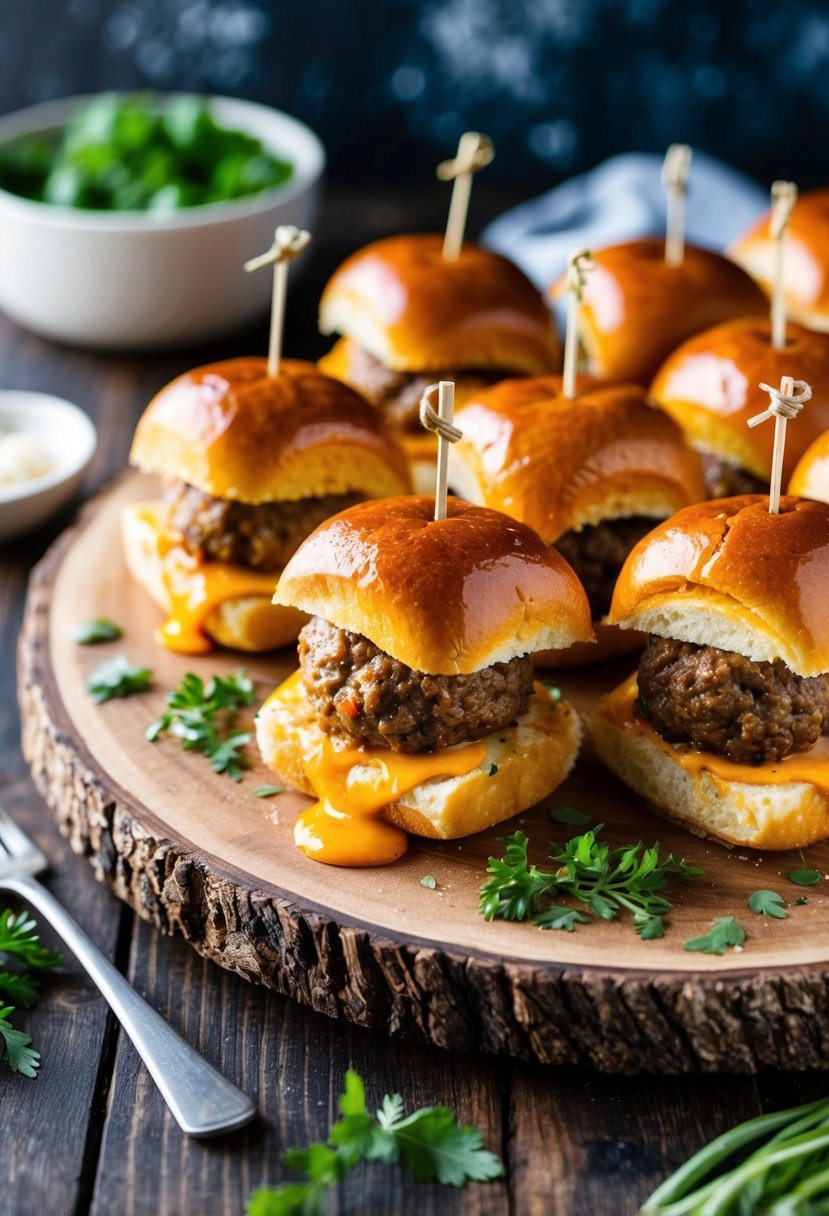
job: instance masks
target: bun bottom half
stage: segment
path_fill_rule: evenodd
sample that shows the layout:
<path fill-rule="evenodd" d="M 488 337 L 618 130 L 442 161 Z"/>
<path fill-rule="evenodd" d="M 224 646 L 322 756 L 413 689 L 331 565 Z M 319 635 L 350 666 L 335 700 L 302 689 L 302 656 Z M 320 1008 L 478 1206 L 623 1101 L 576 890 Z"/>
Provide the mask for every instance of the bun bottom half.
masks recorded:
<path fill-rule="evenodd" d="M 526 712 L 514 725 L 485 737 L 486 757 L 482 764 L 461 777 L 434 777 L 417 785 L 383 810 L 383 819 L 415 835 L 440 839 L 453 839 L 470 835 L 518 814 L 552 793 L 569 775 L 580 748 L 582 729 L 578 714 L 568 702 L 553 703 L 541 684 L 537 685 Z M 317 794 L 306 773 L 302 758 L 321 745 L 324 735 L 316 721 L 300 681 L 292 678 L 261 707 L 256 719 L 257 741 L 264 761 L 285 784 L 313 797 Z"/>
<path fill-rule="evenodd" d="M 644 723 L 632 730 L 629 716 L 637 688 L 633 677 L 600 701 L 588 724 L 595 751 L 608 768 L 643 799 L 656 814 L 689 830 L 694 835 L 710 838 L 724 844 L 774 851 L 803 848 L 829 836 L 829 791 L 807 780 L 768 782 L 749 782 L 727 774 L 744 767 L 714 758 L 718 773 L 707 767 L 700 753 L 693 764 L 687 764 L 688 753 L 672 747 Z M 813 761 L 824 766 L 829 784 L 829 758 Z"/>
<path fill-rule="evenodd" d="M 283 647 L 293 642 L 309 617 L 295 609 L 272 604 L 271 597 L 279 572 L 269 572 L 266 576 L 252 575 L 253 581 L 262 581 L 263 591 L 256 594 L 243 593 L 220 599 L 212 605 L 200 624 L 201 631 L 212 641 L 227 648 L 250 652 L 262 652 Z M 162 611 L 169 615 L 174 609 L 164 573 L 163 548 L 163 504 L 154 501 L 129 504 L 122 512 L 122 542 L 127 569 L 134 580 L 141 585 Z M 221 567 L 221 563 L 205 563 L 204 569 Z"/>

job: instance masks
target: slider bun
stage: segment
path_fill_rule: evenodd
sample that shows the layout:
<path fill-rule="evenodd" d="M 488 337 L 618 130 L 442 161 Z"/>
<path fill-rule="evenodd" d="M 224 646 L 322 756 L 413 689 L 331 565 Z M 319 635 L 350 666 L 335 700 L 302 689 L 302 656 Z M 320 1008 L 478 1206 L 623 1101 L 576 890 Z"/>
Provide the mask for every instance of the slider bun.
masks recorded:
<path fill-rule="evenodd" d="M 691 335 L 735 316 L 758 315 L 767 311 L 768 301 L 750 278 L 733 263 L 715 253 L 686 245 L 684 263 L 673 268 L 664 261 L 664 240 L 650 239 L 625 243 L 593 252 L 597 268 L 586 276 L 581 317 L 581 333 L 591 372 L 603 378 L 649 384 L 657 369 L 673 349 Z M 558 296 L 566 291 L 566 279 L 560 280 L 553 290 Z"/>
<path fill-rule="evenodd" d="M 811 445 L 802 456 L 795 468 L 788 489 L 789 494 L 829 502 L 829 429 L 826 429 Z M 791 429 L 787 428 L 787 439 Z"/>
<path fill-rule="evenodd" d="M 307 617 L 294 609 L 275 606 L 265 593 L 224 600 L 213 609 L 202 625 L 204 633 L 218 644 L 234 649 L 256 652 L 280 648 L 294 642 Z M 168 614 L 172 607 L 162 571 L 162 562 L 159 541 L 163 533 L 166 509 L 160 501 L 129 504 L 122 511 L 122 539 L 127 568 L 130 574 L 146 591 L 164 613 Z"/>
<path fill-rule="evenodd" d="M 727 779 L 704 768 L 694 773 L 683 767 L 672 747 L 650 734 L 629 731 L 615 721 L 613 715 L 605 713 L 603 699 L 590 719 L 591 740 L 601 760 L 630 788 L 643 797 L 654 812 L 698 835 L 733 845 L 770 850 L 800 849 L 829 836 L 829 795 L 810 782 L 796 781 L 779 784 L 752 783 Z"/>
<path fill-rule="evenodd" d="M 404 456 L 383 430 L 378 412 L 342 382 L 323 376 L 312 363 L 283 359 L 278 377 L 268 376 L 266 358 L 243 357 L 203 366 L 176 378 L 153 398 L 138 424 L 129 460 L 143 471 L 182 480 L 215 497 L 257 503 L 356 493 L 379 497 L 406 492 L 410 487 Z"/>
<path fill-rule="evenodd" d="M 635 546 L 619 574 L 608 618 L 610 623 L 688 642 L 733 651 L 760 662 L 780 658 L 797 674 L 809 678 L 829 671 L 829 634 L 827 610 L 829 591 L 829 504 L 791 497 L 782 498 L 780 515 L 769 515 L 767 495 L 743 495 L 689 506 L 659 526 Z"/>
<path fill-rule="evenodd" d="M 537 650 L 563 647 L 593 638 L 589 606 L 581 584 L 570 566 L 527 527 L 497 512 L 449 498 L 446 520 L 434 522 L 434 499 L 428 495 L 359 503 L 320 525 L 290 559 L 277 585 L 275 601 L 324 618 L 341 628 L 362 634 L 386 652 L 415 670 L 436 674 L 466 674 Z"/>
<path fill-rule="evenodd" d="M 514 725 L 486 736 L 487 756 L 482 766 L 461 777 L 437 778 L 421 783 L 384 811 L 384 819 L 417 835 L 445 839 L 461 838 L 509 818 L 551 794 L 565 779 L 575 763 L 582 732 L 578 715 L 568 702 L 554 703 L 539 685 L 525 713 Z M 311 796 L 316 794 L 305 773 L 303 757 L 320 747 L 322 734 L 300 683 L 290 699 L 270 699 L 259 711 L 256 721 L 257 742 L 266 764 L 275 771 L 280 781 Z M 498 771 L 489 776 L 493 763 Z"/>
<path fill-rule="evenodd" d="M 325 334 L 339 333 L 347 336 L 388 367 L 402 372 L 495 367 L 531 374 L 554 370 L 560 362 L 560 347 L 551 313 L 535 287 L 510 260 L 474 244 L 465 244 L 457 261 L 444 261 L 442 254 L 443 237 L 435 235 L 400 235 L 373 242 L 346 259 L 327 284 L 320 303 L 320 330 Z"/>
<path fill-rule="evenodd" d="M 778 387 L 782 375 L 792 375 L 809 383 L 814 394 L 787 431 L 783 478 L 789 477 L 799 457 L 816 436 L 829 428 L 829 337 L 792 324 L 787 327 L 787 346 L 780 350 L 771 346 L 771 327 L 768 319 L 748 318 L 724 323 L 691 338 L 671 354 L 658 372 L 651 389 L 651 397 L 679 423 L 694 446 L 744 468 L 765 481 L 770 479 L 775 427 L 772 421 L 749 429 L 747 420 L 768 408 L 769 395 L 759 387 L 762 382 Z"/>
<path fill-rule="evenodd" d="M 450 449 L 450 481 L 454 490 L 470 501 L 502 511 L 531 526 L 551 545 L 566 532 L 611 519 L 632 516 L 663 518 L 706 496 L 699 460 L 672 419 L 648 405 L 644 391 L 636 385 L 589 385 L 575 402 L 563 397 L 560 377 L 542 377 L 523 380 L 506 380 L 477 395 L 474 401 L 458 411 L 454 419 L 464 437 Z"/>
<path fill-rule="evenodd" d="M 783 238 L 783 274 L 784 298 L 787 314 L 794 320 L 814 330 L 829 332 L 829 190 L 823 189 L 800 194 Z M 775 244 L 769 233 L 769 212 L 730 247 L 729 256 L 759 283 L 770 296 L 774 275 Z"/>

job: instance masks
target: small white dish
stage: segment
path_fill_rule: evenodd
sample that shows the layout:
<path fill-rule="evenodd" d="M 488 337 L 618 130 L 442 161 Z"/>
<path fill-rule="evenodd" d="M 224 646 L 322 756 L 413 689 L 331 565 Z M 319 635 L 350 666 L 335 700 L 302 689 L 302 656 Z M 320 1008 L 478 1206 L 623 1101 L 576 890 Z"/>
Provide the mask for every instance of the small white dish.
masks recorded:
<path fill-rule="evenodd" d="M 325 162 L 324 146 L 309 127 L 285 113 L 257 103 L 213 96 L 209 104 L 218 123 L 257 136 L 268 149 L 292 162 L 295 171 L 286 182 L 259 195 L 162 214 L 84 210 L 29 200 L 0 189 L 0 308 L 19 323 L 51 339 L 98 349 L 162 348 L 206 340 L 251 322 L 268 309 L 272 275 L 244 273 L 243 263 L 268 249 L 278 224 L 293 224 L 313 231 Z M 0 118 L 0 144 L 28 134 L 56 131 L 88 97 L 75 97 L 36 105 Z"/>
<path fill-rule="evenodd" d="M 88 415 L 74 404 L 49 394 L 16 390 L 0 390 L 0 431 L 32 434 L 53 466 L 44 475 L 9 486 L 0 486 L 0 542 L 5 542 L 40 525 L 67 503 L 77 489 L 90 463 L 97 444 L 96 430 Z"/>

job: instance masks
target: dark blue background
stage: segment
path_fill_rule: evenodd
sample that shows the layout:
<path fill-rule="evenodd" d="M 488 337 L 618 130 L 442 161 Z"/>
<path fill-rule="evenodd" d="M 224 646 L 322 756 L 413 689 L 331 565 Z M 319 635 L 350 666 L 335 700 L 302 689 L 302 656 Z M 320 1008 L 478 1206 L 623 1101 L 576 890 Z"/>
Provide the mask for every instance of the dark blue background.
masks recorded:
<path fill-rule="evenodd" d="M 338 3 L 264 0 L 3 0 L 0 33 L 0 111 L 74 92 L 149 86 L 230 93 L 268 101 L 301 116 L 320 132 L 331 153 L 331 175 L 338 180 L 421 180 L 455 145 L 459 132 L 471 126 L 493 134 L 498 154 L 487 181 L 538 190 L 613 153 L 629 149 L 661 151 L 671 141 L 684 140 L 731 161 L 762 180 L 791 176 L 804 187 L 829 181 L 825 163 L 829 117 L 829 4 L 815 0 L 441 0 L 342 0 Z"/>

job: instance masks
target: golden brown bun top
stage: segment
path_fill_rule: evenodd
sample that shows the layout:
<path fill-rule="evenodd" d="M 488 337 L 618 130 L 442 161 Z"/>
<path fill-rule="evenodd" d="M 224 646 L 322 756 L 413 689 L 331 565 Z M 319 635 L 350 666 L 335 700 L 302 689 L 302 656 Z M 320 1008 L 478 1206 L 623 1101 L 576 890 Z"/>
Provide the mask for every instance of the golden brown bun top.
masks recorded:
<path fill-rule="evenodd" d="M 579 382 L 580 397 L 574 402 L 564 398 L 560 376 L 504 381 L 480 393 L 454 416 L 463 437 L 449 453 L 452 487 L 473 501 L 505 512 L 534 528 L 550 544 L 565 532 L 608 519 L 640 514 L 660 519 L 706 496 L 698 456 L 687 444 L 680 428 L 665 414 L 649 406 L 643 389 L 635 385 L 608 385 L 582 378 Z"/>
<path fill-rule="evenodd" d="M 445 261 L 442 255 L 442 237 L 435 235 L 400 235 L 375 241 L 348 257 L 328 282 L 320 303 L 320 329 L 324 334 L 339 333 L 349 337 L 393 370 L 439 372 L 445 369 L 496 368 L 517 373 L 536 374 L 556 370 L 560 362 L 560 347 L 550 311 L 532 283 L 512 262 L 475 244 L 465 244 L 457 260 Z"/>
<path fill-rule="evenodd" d="M 821 500 L 829 503 L 829 428 L 815 439 L 797 463 L 791 478 L 788 489 L 789 494 Z"/>
<path fill-rule="evenodd" d="M 255 504 L 350 493 L 379 497 L 409 491 L 410 485 L 404 455 L 383 430 L 378 412 L 349 387 L 320 373 L 313 363 L 283 359 L 278 377 L 268 376 L 266 358 L 242 357 L 207 365 L 179 376 L 157 394 L 139 420 L 129 460 L 141 470 L 184 481 L 213 496 Z"/>
<path fill-rule="evenodd" d="M 303 543 L 284 569 L 276 590 L 275 602 L 296 607 L 364 636 L 409 667 L 432 674 L 463 674 L 534 651 L 565 646 L 593 638 L 588 601 L 578 578 L 568 564 L 528 528 L 504 515 L 449 497 L 446 520 L 434 522 L 434 498 L 423 495 L 359 504 L 327 520 Z"/>
<path fill-rule="evenodd" d="M 757 315 L 767 312 L 768 302 L 753 281 L 731 261 L 712 252 L 686 245 L 684 263 L 673 268 L 664 261 L 664 240 L 645 239 L 593 251 L 597 268 L 586 276 L 582 312 L 582 333 L 591 371 L 605 379 L 633 381 L 647 386 L 664 359 L 686 338 L 724 320 L 743 315 Z M 565 288 L 563 279 L 552 289 L 559 295 Z"/>
<path fill-rule="evenodd" d="M 622 569 L 611 604 L 609 620 L 686 641 L 716 646 L 767 661 L 779 656 L 799 675 L 810 676 L 829 671 L 829 504 L 783 496 L 780 515 L 769 515 L 767 495 L 743 495 L 693 505 L 663 523 L 635 546 Z"/>
<path fill-rule="evenodd" d="M 783 238 L 783 270 L 784 294 L 791 314 L 804 323 L 826 330 L 829 320 L 829 188 L 800 194 Z M 774 270 L 774 244 L 769 229 L 770 213 L 766 213 L 741 237 L 729 248 L 729 256 L 770 291 Z"/>
<path fill-rule="evenodd" d="M 814 393 L 787 430 L 783 481 L 790 476 L 800 456 L 817 435 L 829 428 L 829 337 L 790 323 L 787 328 L 787 346 L 776 350 L 771 343 L 771 329 L 769 320 L 749 318 L 723 323 L 688 340 L 671 355 L 657 373 L 650 396 L 676 419 L 696 446 L 738 463 L 766 481 L 770 478 L 775 429 L 772 421 L 749 429 L 747 420 L 769 408 L 769 395 L 759 387 L 762 382 L 778 387 L 784 374 L 809 383 Z"/>

